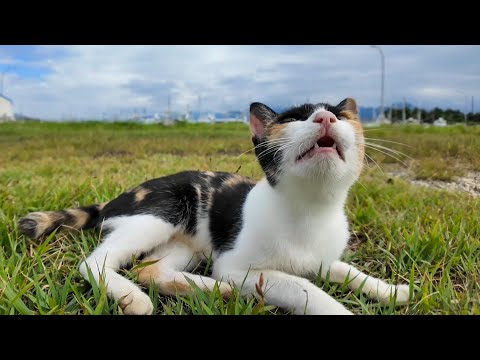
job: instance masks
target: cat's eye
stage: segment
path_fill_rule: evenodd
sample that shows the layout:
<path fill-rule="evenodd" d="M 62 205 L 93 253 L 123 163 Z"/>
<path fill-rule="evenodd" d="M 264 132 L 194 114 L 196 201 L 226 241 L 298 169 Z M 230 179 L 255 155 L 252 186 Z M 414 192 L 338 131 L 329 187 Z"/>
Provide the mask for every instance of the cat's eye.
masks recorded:
<path fill-rule="evenodd" d="M 285 118 L 287 119 L 283 119 L 279 122 L 284 123 L 286 123 L 294 121 L 296 121 L 296 119 L 292 118 Z"/>

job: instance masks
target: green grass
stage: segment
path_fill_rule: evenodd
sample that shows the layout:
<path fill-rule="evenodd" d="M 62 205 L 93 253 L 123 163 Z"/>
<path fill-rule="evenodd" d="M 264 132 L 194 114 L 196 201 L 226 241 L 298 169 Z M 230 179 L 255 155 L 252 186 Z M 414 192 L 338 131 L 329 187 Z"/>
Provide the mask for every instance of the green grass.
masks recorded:
<path fill-rule="evenodd" d="M 242 124 L 161 126 L 151 125 L 89 123 L 85 124 L 9 123 L 0 125 L 0 314 L 122 314 L 116 302 L 107 298 L 104 286 L 91 285 L 81 277 L 77 269 L 82 257 L 92 251 L 102 236 L 96 231 L 54 234 L 38 244 L 19 235 L 16 221 L 29 211 L 58 209 L 80 205 L 107 201 L 145 180 L 183 170 L 192 169 L 238 172 L 243 175 L 259 179 L 261 172 L 252 154 L 238 155 L 251 148 L 248 128 Z M 344 258 L 369 274 L 395 282 L 404 283 L 411 280 L 416 295 L 408 306 L 381 305 L 349 290 L 345 285 L 329 283 L 320 279 L 312 280 L 357 314 L 480 314 L 480 200 L 466 194 L 439 191 L 415 186 L 401 179 L 388 180 L 376 166 L 366 167 L 358 184 L 353 188 L 348 201 L 348 213 L 354 234 L 351 249 L 346 251 Z M 449 179 L 462 172 L 480 169 L 480 128 L 468 127 L 441 128 L 401 127 L 388 126 L 378 129 L 368 129 L 368 137 L 404 143 L 408 146 L 384 142 L 376 142 L 406 153 L 412 160 L 402 157 L 405 165 L 380 153 L 369 150 L 369 154 L 384 169 L 393 164 L 406 167 L 416 178 Z M 206 293 L 199 290 L 192 296 L 165 297 L 152 288 L 149 292 L 157 314 L 285 314 L 285 311 L 234 294 L 229 301 L 222 300 L 218 292 Z M 134 280 L 133 272 L 125 270 L 124 275 Z M 205 274 L 207 266 L 197 271 Z"/>
<path fill-rule="evenodd" d="M 368 153 L 374 155 L 376 160 L 385 163 L 393 163 L 400 164 L 406 168 L 408 172 L 412 174 L 415 179 L 445 180 L 451 180 L 456 176 L 462 176 L 468 171 L 480 171 L 480 158 L 478 154 L 480 150 L 480 126 L 470 126 L 458 125 L 444 128 L 413 126 L 385 126 L 381 128 L 366 129 L 365 136 L 369 138 L 377 138 L 385 141 L 376 141 L 376 143 L 391 148 L 398 153 L 391 154 L 397 159 L 382 154 L 377 151 Z M 403 156 L 399 151 L 407 155 L 408 157 Z M 404 144 L 392 143 L 392 141 Z"/>

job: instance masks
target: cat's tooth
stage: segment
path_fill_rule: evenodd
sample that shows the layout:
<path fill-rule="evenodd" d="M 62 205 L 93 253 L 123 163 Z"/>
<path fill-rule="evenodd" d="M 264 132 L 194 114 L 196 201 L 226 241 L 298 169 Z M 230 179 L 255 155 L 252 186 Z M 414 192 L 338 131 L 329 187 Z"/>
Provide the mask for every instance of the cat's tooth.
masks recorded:
<path fill-rule="evenodd" d="M 335 149 L 337 148 L 337 144 L 335 142 L 334 145 L 333 144 L 332 148 Z"/>

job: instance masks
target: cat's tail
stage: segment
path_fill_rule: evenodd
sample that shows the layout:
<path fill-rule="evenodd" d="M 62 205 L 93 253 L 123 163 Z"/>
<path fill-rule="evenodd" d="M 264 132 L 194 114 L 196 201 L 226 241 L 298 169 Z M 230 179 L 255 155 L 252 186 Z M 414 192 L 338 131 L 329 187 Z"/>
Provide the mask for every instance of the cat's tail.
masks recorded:
<path fill-rule="evenodd" d="M 51 234 L 57 228 L 63 227 L 80 230 L 81 229 L 88 229 L 96 227 L 100 221 L 100 213 L 105 204 L 93 205 L 70 209 L 54 211 L 33 212 L 19 219 L 18 225 L 22 233 L 34 239 L 38 239 Z"/>

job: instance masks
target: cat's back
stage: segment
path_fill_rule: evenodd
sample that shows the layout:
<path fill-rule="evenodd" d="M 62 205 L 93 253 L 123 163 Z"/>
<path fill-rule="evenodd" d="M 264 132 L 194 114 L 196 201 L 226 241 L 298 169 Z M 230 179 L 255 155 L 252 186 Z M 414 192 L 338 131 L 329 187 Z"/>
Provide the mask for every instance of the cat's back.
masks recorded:
<path fill-rule="evenodd" d="M 225 245 L 232 236 L 237 233 L 236 228 L 240 226 L 241 208 L 249 191 L 254 187 L 255 181 L 237 174 L 225 172 L 197 171 L 185 171 L 149 180 L 121 194 L 104 206 L 100 216 L 106 219 L 114 217 L 147 214 L 157 216 L 175 225 L 180 225 L 187 233 L 194 235 L 198 232 L 200 223 L 208 223 L 207 228 L 214 241 L 215 248 L 220 248 Z"/>

